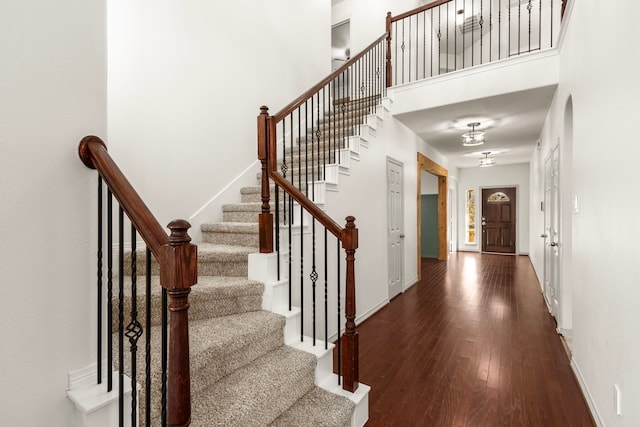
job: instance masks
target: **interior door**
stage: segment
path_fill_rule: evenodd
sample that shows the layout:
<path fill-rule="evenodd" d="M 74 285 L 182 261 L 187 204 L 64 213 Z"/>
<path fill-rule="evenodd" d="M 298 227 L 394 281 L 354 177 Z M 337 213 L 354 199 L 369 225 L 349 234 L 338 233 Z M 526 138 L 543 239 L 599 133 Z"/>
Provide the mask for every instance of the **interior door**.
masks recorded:
<path fill-rule="evenodd" d="M 399 294 L 402 290 L 403 283 L 404 257 L 404 238 L 403 215 L 403 164 L 388 158 L 387 165 L 388 221 L 388 275 L 389 297 L 390 299 Z"/>
<path fill-rule="evenodd" d="M 516 237 L 516 187 L 502 188 L 482 189 L 482 195 L 483 199 L 482 210 L 482 251 L 488 252 L 509 253 L 515 253 Z"/>
<path fill-rule="evenodd" d="M 559 199 L 558 148 L 556 147 L 545 160 L 545 199 L 543 204 L 545 228 L 544 232 L 541 236 L 544 240 L 544 296 L 551 313 L 555 318 L 558 314 L 559 306 L 559 294 L 558 290 L 559 280 L 559 222 Z"/>

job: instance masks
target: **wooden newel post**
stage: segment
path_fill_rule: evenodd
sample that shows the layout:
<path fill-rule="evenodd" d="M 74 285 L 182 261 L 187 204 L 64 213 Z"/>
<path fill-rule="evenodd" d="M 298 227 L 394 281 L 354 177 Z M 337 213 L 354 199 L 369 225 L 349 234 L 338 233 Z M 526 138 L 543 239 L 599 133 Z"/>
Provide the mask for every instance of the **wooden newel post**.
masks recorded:
<path fill-rule="evenodd" d="M 355 256 L 355 252 L 358 246 L 358 230 L 355 226 L 355 218 L 352 216 L 348 216 L 346 225 L 342 232 L 342 246 L 346 253 L 346 289 L 345 314 L 346 320 L 345 331 L 342 337 L 342 360 L 343 382 L 343 389 L 352 392 L 357 390 L 359 383 L 359 367 L 358 336 L 355 323 L 356 309 L 355 275 L 354 270 Z"/>
<path fill-rule="evenodd" d="M 270 120 L 268 112 L 268 107 L 262 105 L 260 114 L 258 117 L 258 159 L 260 160 L 262 173 L 261 180 L 261 191 L 262 207 L 259 216 L 259 247 L 260 253 L 273 253 L 273 215 L 270 211 L 269 165 L 269 144 L 270 146 L 269 136 Z"/>
<path fill-rule="evenodd" d="M 392 87 L 392 77 L 391 54 L 391 29 L 392 17 L 391 12 L 388 12 L 386 18 L 387 45 L 386 56 L 386 87 Z"/>
<path fill-rule="evenodd" d="M 161 247 L 160 277 L 161 285 L 167 290 L 169 298 L 169 312 L 168 376 L 167 393 L 167 422 L 169 426 L 189 426 L 191 419 L 190 373 L 189 350 L 188 315 L 189 304 L 188 299 L 191 286 L 197 283 L 197 246 L 190 244 L 191 239 L 188 234 L 188 230 L 191 226 L 186 220 L 174 220 L 167 226 L 171 231 L 169 242 Z"/>

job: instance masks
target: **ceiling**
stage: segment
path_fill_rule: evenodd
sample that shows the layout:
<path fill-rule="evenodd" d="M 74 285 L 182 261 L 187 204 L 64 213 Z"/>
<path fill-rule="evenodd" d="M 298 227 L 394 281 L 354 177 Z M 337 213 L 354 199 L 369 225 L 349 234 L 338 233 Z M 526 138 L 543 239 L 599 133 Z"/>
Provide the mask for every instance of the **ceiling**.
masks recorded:
<path fill-rule="evenodd" d="M 394 116 L 449 160 L 451 166 L 460 168 L 477 167 L 483 152 L 489 151 L 499 165 L 529 162 L 538 140 L 556 88 L 554 85 L 480 99 L 397 115 Z M 471 129 L 466 125 L 472 122 L 481 122 L 480 126 L 476 128 L 485 131 L 485 144 L 473 147 L 462 146 L 461 134 Z"/>

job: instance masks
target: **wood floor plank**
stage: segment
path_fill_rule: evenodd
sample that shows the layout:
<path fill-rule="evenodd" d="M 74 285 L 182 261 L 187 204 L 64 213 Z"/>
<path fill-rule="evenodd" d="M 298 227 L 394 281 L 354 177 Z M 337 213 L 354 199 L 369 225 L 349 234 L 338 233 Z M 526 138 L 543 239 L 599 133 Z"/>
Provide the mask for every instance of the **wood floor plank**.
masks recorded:
<path fill-rule="evenodd" d="M 358 327 L 360 338 L 360 380 L 371 386 L 369 427 L 384 426 L 466 426 L 470 427 L 517 426 L 595 426 L 555 328 L 555 323 L 545 305 L 538 282 L 528 257 L 470 253 L 453 253 L 448 261 L 422 259 L 422 280 Z"/>

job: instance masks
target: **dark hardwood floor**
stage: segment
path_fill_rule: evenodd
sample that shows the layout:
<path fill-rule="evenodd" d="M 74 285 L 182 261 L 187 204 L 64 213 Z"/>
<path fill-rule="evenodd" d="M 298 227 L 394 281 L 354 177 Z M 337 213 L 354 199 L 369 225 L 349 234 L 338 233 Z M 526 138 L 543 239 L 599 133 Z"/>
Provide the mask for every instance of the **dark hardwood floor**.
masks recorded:
<path fill-rule="evenodd" d="M 422 280 L 358 327 L 360 346 L 360 381 L 371 386 L 369 427 L 384 426 L 538 426 L 552 427 L 595 426 L 569 364 L 569 359 L 555 330 L 555 324 L 546 307 L 534 272 L 528 257 L 467 253 L 452 253 L 448 261 L 422 259 Z"/>

